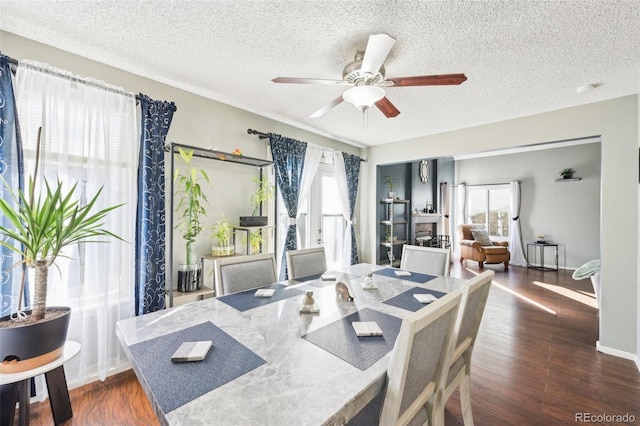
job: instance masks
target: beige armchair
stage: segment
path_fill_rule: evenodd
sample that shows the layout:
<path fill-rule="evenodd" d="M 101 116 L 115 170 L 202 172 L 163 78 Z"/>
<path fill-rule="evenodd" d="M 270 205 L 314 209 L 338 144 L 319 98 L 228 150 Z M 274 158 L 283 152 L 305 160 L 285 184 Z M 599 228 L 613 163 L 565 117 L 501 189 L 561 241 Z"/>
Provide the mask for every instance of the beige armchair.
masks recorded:
<path fill-rule="evenodd" d="M 475 224 L 465 224 L 458 227 L 461 248 L 460 259 L 460 263 L 465 259 L 477 261 L 481 270 L 485 263 L 490 264 L 504 263 L 505 270 L 508 270 L 508 266 L 510 258 L 510 253 L 508 249 L 508 242 L 498 242 L 490 241 L 491 245 L 484 245 L 474 239 L 472 231 L 479 230 L 484 230 L 484 226 Z"/>

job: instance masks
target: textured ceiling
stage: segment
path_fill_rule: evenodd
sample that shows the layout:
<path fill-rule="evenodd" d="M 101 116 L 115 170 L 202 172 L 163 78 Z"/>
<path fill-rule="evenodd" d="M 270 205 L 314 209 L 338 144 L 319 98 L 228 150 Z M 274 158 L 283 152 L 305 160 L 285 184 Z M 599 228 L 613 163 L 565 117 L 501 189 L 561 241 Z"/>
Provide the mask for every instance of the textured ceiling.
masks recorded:
<path fill-rule="evenodd" d="M 374 1 L 257 1 L 20 1 L 0 0 L 0 29 L 34 40 L 323 135 L 355 145 L 375 145 L 640 93 L 640 4 L 636 1 L 543 1 Z M 271 79 L 278 76 L 341 79 L 343 67 L 365 48 L 369 34 L 386 33 L 398 40 L 385 63 L 387 77 L 457 73 L 465 73 L 469 80 L 459 86 L 387 88 L 386 96 L 402 112 L 397 118 L 387 119 L 375 108 L 369 111 L 367 128 L 363 128 L 362 112 L 344 102 L 320 118 L 312 119 L 308 116 L 341 94 L 345 86 L 274 84 Z M 577 87 L 592 83 L 601 84 L 594 90 L 577 94 Z"/>

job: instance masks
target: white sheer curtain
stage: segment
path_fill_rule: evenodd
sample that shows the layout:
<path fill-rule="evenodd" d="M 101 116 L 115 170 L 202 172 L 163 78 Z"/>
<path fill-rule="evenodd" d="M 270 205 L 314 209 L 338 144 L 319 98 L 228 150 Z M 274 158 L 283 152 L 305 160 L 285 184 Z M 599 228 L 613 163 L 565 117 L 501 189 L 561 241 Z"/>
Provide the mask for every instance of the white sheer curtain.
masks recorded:
<path fill-rule="evenodd" d="M 457 230 L 458 226 L 465 223 L 466 211 L 466 185 L 463 183 L 457 185 L 455 192 L 455 217 L 454 224 L 453 237 L 454 257 L 460 258 L 460 253 L 459 238 Z"/>
<path fill-rule="evenodd" d="M 338 194 L 342 210 L 342 214 L 346 223 L 346 227 L 344 233 L 342 252 L 339 257 L 341 261 L 342 266 L 349 266 L 351 263 L 351 243 L 352 245 L 351 232 L 352 224 L 350 218 L 350 208 L 349 193 L 344 159 L 341 153 L 337 152 L 338 153 L 333 153 L 334 157 L 334 162 L 339 193 Z"/>
<path fill-rule="evenodd" d="M 59 269 L 51 268 L 49 277 L 48 306 L 69 306 L 72 310 L 68 339 L 80 342 L 82 346 L 80 354 L 64 366 L 70 388 L 98 379 L 104 380 L 109 373 L 129 366 L 115 333 L 116 321 L 134 316 L 134 247 L 137 188 L 136 172 L 138 160 L 137 126 L 135 97 L 119 88 L 94 80 L 84 79 L 53 67 L 24 60 L 19 65 L 16 77 L 16 95 L 25 153 L 25 170 L 28 175 L 33 172 L 38 127 L 43 127 L 40 169 L 39 176 L 51 181 L 59 179 L 69 186 L 78 181 L 77 195 L 81 202 L 89 199 L 104 185 L 96 209 L 124 203 L 122 207 L 107 215 L 104 227 L 123 238 L 126 243 L 113 239 L 106 244 L 87 243 L 70 247 L 56 262 Z M 44 397 L 42 380 L 37 386 L 39 395 Z"/>
<path fill-rule="evenodd" d="M 510 236 L 509 249 L 511 254 L 510 263 L 511 265 L 522 266 L 527 266 L 526 259 L 523 250 L 521 234 L 520 212 L 521 196 L 520 181 L 514 181 L 510 183 L 510 215 L 512 219 Z"/>
<path fill-rule="evenodd" d="M 439 212 L 443 215 L 442 220 L 442 227 L 440 230 L 441 233 L 447 235 L 451 238 L 452 234 L 451 229 L 450 210 L 451 212 L 450 191 L 449 186 L 447 182 L 440 182 L 439 205 Z"/>
<path fill-rule="evenodd" d="M 315 145 L 307 144 L 303 169 L 303 173 L 298 198 L 298 205 L 296 221 L 298 233 L 297 236 L 297 243 L 298 249 L 302 248 L 300 234 L 300 224 L 298 220 L 301 213 L 301 208 L 309 196 L 311 187 L 314 181 L 321 160 L 323 149 Z M 282 251 L 284 246 L 284 241 L 286 237 L 286 230 L 289 225 L 289 219 L 285 206 L 278 192 L 277 207 L 278 214 L 277 223 L 277 228 L 285 231 L 277 233 L 276 252 L 277 264 L 277 270 L 281 270 Z"/>

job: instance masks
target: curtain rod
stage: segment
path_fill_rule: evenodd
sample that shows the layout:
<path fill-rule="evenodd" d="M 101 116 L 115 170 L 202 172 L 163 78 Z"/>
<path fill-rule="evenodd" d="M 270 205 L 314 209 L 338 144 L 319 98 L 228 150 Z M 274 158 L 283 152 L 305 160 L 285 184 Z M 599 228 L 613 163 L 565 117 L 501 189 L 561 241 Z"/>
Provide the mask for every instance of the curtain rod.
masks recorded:
<path fill-rule="evenodd" d="M 508 182 L 504 183 L 499 183 L 481 184 L 466 184 L 464 185 L 468 187 L 485 186 L 497 186 L 510 185 L 511 182 Z M 456 187 L 460 185 L 461 184 L 455 184 L 457 185 L 452 185 L 452 187 Z"/>
<path fill-rule="evenodd" d="M 18 60 L 15 59 L 6 55 L 3 55 L 8 59 L 10 66 L 11 64 L 11 69 L 14 74 L 16 73 L 16 68 L 19 64 Z M 142 97 L 139 95 L 135 95 L 135 97 L 137 101 L 141 101 Z M 84 84 L 85 82 L 82 80 L 78 80 L 79 82 Z"/>
<path fill-rule="evenodd" d="M 255 130 L 249 128 L 246 133 L 256 135 L 261 139 L 265 139 L 269 137 L 269 135 L 265 133 Z M 360 158 L 360 162 L 366 162 L 367 160 L 368 159 Z"/>
<path fill-rule="evenodd" d="M 257 136 L 261 139 L 264 139 L 269 138 L 269 135 L 265 133 L 255 130 L 249 128 L 247 131 L 248 134 L 259 135 Z"/>

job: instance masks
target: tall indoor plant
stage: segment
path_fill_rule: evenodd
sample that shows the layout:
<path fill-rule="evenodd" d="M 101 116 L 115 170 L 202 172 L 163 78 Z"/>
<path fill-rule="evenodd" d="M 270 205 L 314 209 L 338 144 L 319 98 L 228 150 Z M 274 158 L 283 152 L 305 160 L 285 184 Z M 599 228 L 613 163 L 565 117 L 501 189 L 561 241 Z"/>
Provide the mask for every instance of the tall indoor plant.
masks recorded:
<path fill-rule="evenodd" d="M 186 261 L 178 267 L 178 291 L 194 291 L 199 288 L 200 280 L 200 264 L 193 258 L 192 245 L 196 238 L 202 230 L 201 217 L 207 217 L 203 204 L 208 201 L 199 182 L 199 177 L 210 183 L 209 177 L 206 172 L 193 166 L 192 161 L 194 150 L 179 148 L 179 157 L 186 166 L 184 170 L 176 168 L 174 179 L 177 185 L 177 190 L 181 195 L 176 209 L 182 220 L 175 226 L 180 229 L 186 244 Z"/>
<path fill-rule="evenodd" d="M 29 325 L 35 325 L 46 322 L 49 311 L 46 304 L 49 267 L 55 264 L 57 256 L 65 256 L 63 248 L 81 242 L 104 242 L 103 237 L 122 238 L 103 228 L 105 216 L 113 210 L 119 208 L 122 204 L 109 207 L 96 212 L 92 212 L 103 188 L 101 188 L 87 204 L 81 205 L 74 196 L 77 184 L 73 184 L 68 191 L 60 180 L 53 186 L 43 178 L 44 187 L 36 198 L 35 191 L 39 158 L 37 154 L 34 175 L 29 178 L 28 195 L 19 189 L 13 189 L 4 181 L 5 189 L 13 201 L 13 205 L 0 197 L 0 211 L 11 223 L 11 227 L 0 226 L 0 244 L 21 255 L 22 259 L 16 266 L 23 264 L 34 269 L 34 298 L 29 315 L 18 315 L 3 318 L 2 333 L 0 333 L 0 360 L 4 360 L 8 356 L 20 360 L 36 357 L 38 349 L 30 346 L 43 342 L 36 338 L 23 337 L 27 329 L 17 330 Z M 44 347 L 45 353 L 61 349 L 65 342 L 69 308 L 61 308 L 62 314 L 55 315 L 51 314 L 53 321 L 62 316 L 64 329 L 61 336 L 61 342 L 49 344 L 49 337 Z M 21 313 L 24 279 L 21 283 L 19 309 Z M 39 153 L 39 135 L 36 153 Z M 53 333 L 48 328 L 45 333 Z"/>

